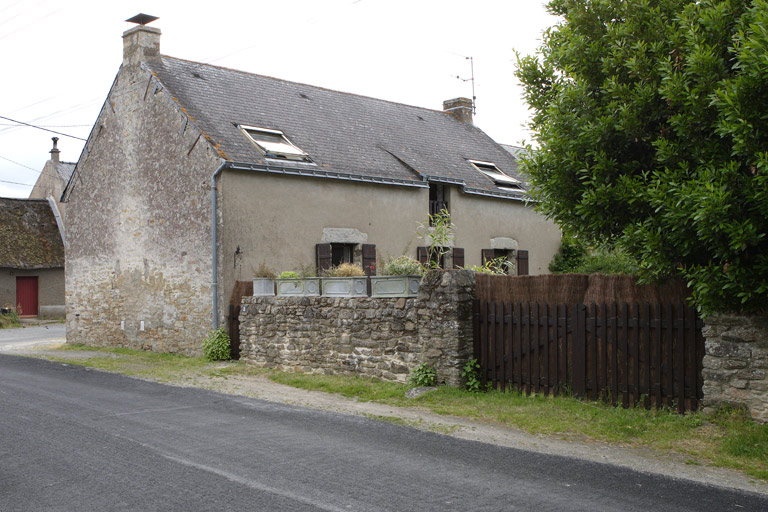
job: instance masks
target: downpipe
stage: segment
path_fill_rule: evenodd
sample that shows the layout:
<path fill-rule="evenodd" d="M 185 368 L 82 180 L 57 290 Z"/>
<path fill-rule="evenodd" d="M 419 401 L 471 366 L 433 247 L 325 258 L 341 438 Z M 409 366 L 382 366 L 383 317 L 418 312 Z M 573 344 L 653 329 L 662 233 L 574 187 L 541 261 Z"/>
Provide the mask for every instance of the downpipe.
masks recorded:
<path fill-rule="evenodd" d="M 217 248 L 217 186 L 216 181 L 221 172 L 230 165 L 230 162 L 222 159 L 220 165 L 216 170 L 211 177 L 211 193 L 212 227 L 211 231 L 212 243 L 212 299 L 213 307 L 212 311 L 213 321 L 213 329 L 215 330 L 219 328 L 218 307 L 218 281 L 217 277 L 218 273 Z"/>

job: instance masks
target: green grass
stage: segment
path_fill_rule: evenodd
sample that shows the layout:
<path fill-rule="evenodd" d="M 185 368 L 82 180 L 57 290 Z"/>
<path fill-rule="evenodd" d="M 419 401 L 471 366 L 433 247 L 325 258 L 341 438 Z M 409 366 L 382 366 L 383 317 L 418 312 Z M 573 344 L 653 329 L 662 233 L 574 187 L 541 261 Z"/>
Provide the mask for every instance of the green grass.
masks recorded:
<path fill-rule="evenodd" d="M 298 388 L 337 394 L 345 397 L 403 407 L 419 407 L 438 414 L 469 418 L 486 423 L 519 429 L 527 432 L 580 442 L 600 442 L 632 447 L 646 447 L 662 453 L 677 454 L 689 465 L 712 465 L 740 470 L 757 479 L 768 480 L 768 426 L 755 423 L 742 410 L 725 409 L 715 414 L 692 413 L 681 415 L 669 410 L 651 411 L 640 408 L 613 407 L 608 404 L 575 399 L 567 396 L 551 397 L 494 391 L 473 393 L 456 388 L 442 387 L 413 399 L 404 397 L 409 385 L 384 382 L 370 378 L 278 372 L 248 367 L 247 375 L 265 374 L 273 381 Z M 54 359 L 66 363 L 88 366 L 163 382 L 188 383 L 200 377 L 227 378 L 246 374 L 244 362 L 211 363 L 202 358 L 190 358 L 182 355 L 148 352 L 122 348 L 107 348 L 65 345 Z M 374 417 L 379 420 L 407 426 L 425 427 L 421 422 L 393 417 Z M 94 351 L 93 357 L 67 356 L 68 351 Z M 432 430 L 450 433 L 451 427 L 431 426 Z"/>

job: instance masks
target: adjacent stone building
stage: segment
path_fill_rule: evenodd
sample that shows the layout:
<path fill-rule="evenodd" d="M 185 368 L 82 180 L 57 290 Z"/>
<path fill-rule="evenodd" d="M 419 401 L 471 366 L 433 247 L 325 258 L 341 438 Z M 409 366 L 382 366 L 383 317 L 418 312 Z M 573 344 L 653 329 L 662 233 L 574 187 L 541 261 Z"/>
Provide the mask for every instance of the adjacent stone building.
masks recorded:
<path fill-rule="evenodd" d="M 542 273 L 559 247 L 560 230 L 533 210 L 515 157 L 472 124 L 472 102 L 462 98 L 445 102 L 443 111 L 414 107 L 160 55 L 160 30 L 142 24 L 125 32 L 123 62 L 63 196 L 67 204 L 67 335 L 70 342 L 119 345 L 198 354 L 201 340 L 212 326 L 226 323 L 230 296 L 237 280 L 249 280 L 262 265 L 281 271 L 350 261 L 364 265 L 370 273 L 391 255 L 425 256 L 415 229 L 431 213 L 447 208 L 456 227 L 456 236 L 443 263 L 447 267 L 480 265 L 485 257 L 515 258 L 519 272 Z"/>
<path fill-rule="evenodd" d="M 44 199 L 28 199 L 0 198 L 0 307 L 10 309 L 23 317 L 63 318 L 65 310 L 64 301 L 64 247 L 55 215 L 48 200 Z"/>
<path fill-rule="evenodd" d="M 61 201 L 62 194 L 72 174 L 76 164 L 72 162 L 60 161 L 60 151 L 58 148 L 58 137 L 52 137 L 53 146 L 50 152 L 51 157 L 46 163 L 29 196 L 30 199 L 47 199 L 50 203 L 58 222 L 62 227 L 66 214 L 66 203 Z M 61 230 L 63 234 L 63 226 Z"/>

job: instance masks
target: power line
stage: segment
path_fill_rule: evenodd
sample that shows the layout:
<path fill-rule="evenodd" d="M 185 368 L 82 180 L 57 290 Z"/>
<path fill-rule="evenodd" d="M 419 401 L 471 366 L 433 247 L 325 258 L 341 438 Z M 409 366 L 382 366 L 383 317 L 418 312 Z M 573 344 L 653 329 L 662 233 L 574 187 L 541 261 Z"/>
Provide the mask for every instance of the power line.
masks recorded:
<path fill-rule="evenodd" d="M 0 159 L 2 159 L 10 162 L 25 168 L 33 171 L 39 174 L 42 172 L 38 170 L 10 159 L 2 156 L 0 156 Z"/>
<path fill-rule="evenodd" d="M 58 128 L 87 127 L 91 127 L 93 124 L 79 124 L 77 125 L 40 125 L 41 128 Z M 0 126 L 12 126 L 16 127 L 19 125 L 15 123 L 0 123 Z"/>
<path fill-rule="evenodd" d="M 87 141 L 87 139 L 82 138 L 63 133 L 27 123 L 1 116 L 0 115 L 0 119 L 2 119 L 16 123 L 22 125 L 31 127 L 45 131 L 53 133 L 67 137 L 83 141 Z"/>
<path fill-rule="evenodd" d="M 0 180 L 0 183 L 4 183 L 9 184 L 18 185 L 30 187 L 34 187 L 34 184 L 28 184 L 15 182 L 3 180 Z"/>

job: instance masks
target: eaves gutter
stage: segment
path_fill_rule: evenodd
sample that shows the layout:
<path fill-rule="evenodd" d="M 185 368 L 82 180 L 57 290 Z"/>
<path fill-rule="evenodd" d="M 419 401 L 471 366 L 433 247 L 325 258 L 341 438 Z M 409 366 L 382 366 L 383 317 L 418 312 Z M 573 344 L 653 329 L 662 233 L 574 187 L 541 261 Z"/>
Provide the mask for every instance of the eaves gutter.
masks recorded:
<path fill-rule="evenodd" d="M 421 181 L 401 180 L 402 179 L 370 176 L 358 174 L 333 171 L 329 171 L 312 167 L 293 167 L 289 165 L 274 166 L 267 164 L 230 163 L 228 169 L 262 172 L 275 174 L 322 178 L 371 183 L 421 188 L 429 187 L 426 183 Z"/>

